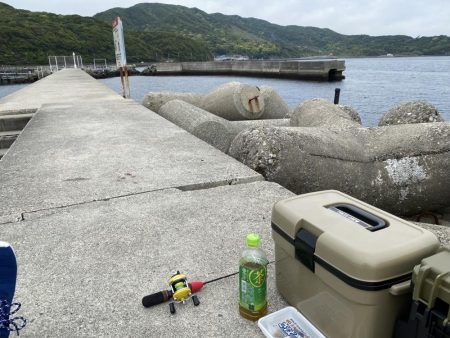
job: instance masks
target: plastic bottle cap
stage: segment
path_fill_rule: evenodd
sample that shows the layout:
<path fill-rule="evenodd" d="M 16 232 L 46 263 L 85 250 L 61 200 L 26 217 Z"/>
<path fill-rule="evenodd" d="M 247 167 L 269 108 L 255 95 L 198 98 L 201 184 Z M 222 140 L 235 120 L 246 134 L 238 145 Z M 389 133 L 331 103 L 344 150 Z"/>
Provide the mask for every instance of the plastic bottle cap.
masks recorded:
<path fill-rule="evenodd" d="M 258 247 L 260 243 L 260 237 L 258 234 L 252 233 L 250 234 L 248 234 L 246 238 L 247 245 L 250 247 Z"/>

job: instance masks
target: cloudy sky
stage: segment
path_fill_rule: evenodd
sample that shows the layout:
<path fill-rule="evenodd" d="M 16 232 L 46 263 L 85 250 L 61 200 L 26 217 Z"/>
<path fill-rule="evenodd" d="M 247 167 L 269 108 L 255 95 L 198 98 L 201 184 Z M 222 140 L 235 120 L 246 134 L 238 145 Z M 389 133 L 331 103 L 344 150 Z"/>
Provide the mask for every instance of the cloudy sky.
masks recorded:
<path fill-rule="evenodd" d="M 285 0 L 188 0 L 182 1 L 172 0 L 158 2 L 183 5 L 189 7 L 196 7 L 208 13 L 220 12 L 226 14 L 234 14 L 246 17 L 255 17 L 282 25 L 296 25 L 328 28 L 343 34 L 357 34 L 384 35 L 403 34 L 413 36 L 450 35 L 450 0 Z M 0 0 L 15 7 L 35 11 L 45 11 L 62 14 L 78 14 L 86 17 L 113 7 L 129 7 L 137 3 L 151 1 L 115 0 Z"/>

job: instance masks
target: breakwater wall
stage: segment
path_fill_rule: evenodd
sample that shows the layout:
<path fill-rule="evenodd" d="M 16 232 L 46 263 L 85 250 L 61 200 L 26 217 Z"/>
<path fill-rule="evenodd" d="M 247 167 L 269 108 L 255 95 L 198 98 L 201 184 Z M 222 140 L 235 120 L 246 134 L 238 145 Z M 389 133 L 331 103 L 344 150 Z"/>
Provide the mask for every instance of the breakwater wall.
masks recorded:
<path fill-rule="evenodd" d="M 32 67 L 4 66 L 0 66 L 0 85 L 18 84 L 27 83 L 31 83 L 36 81 L 52 73 L 50 72 L 49 67 L 36 66 Z"/>
<path fill-rule="evenodd" d="M 154 63 L 143 71 L 143 75 L 234 75 L 263 77 L 284 78 L 289 78 L 309 80 L 338 81 L 344 78 L 343 72 L 345 69 L 345 60 L 329 59 L 325 60 L 309 60 L 287 61 L 265 61 L 261 60 L 239 61 L 222 61 L 198 62 Z"/>
<path fill-rule="evenodd" d="M 262 175 L 269 181 L 273 181 L 298 194 L 330 189 L 341 191 L 397 215 L 417 215 L 432 210 L 439 211 L 447 206 L 450 195 L 450 182 L 447 176 L 449 159 L 449 124 L 443 121 L 436 109 L 425 102 L 411 102 L 395 107 L 384 115 L 395 120 L 382 127 L 362 128 L 357 112 L 349 107 L 342 107 L 322 99 L 307 100 L 292 111 L 279 116 L 281 104 L 270 103 L 277 96 L 262 94 L 258 87 L 230 82 L 204 95 L 198 107 L 182 101 L 170 101 L 167 91 L 163 96 L 153 93 L 146 95 L 143 104 L 152 109 L 151 103 L 163 98 L 167 101 L 157 112 L 162 116 L 201 139 L 237 159 Z M 234 126 L 237 122 L 248 122 L 248 125 Z M 183 99 L 177 92 L 174 97 Z M 183 94 L 190 99 L 188 92 Z M 267 119 L 260 119 L 266 114 Z M 265 121 L 258 124 L 254 121 Z M 266 112 L 267 107 L 273 108 Z"/>

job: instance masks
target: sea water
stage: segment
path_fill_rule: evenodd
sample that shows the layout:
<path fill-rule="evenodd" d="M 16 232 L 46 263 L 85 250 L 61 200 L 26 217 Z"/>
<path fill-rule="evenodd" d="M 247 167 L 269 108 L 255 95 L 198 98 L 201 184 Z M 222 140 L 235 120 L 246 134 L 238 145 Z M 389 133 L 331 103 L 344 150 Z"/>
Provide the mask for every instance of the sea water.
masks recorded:
<path fill-rule="evenodd" d="M 387 57 L 383 58 L 354 58 L 346 59 L 345 80 L 338 82 L 324 82 L 232 76 L 158 76 L 154 77 L 140 76 L 130 77 L 131 97 L 140 103 L 147 92 L 170 91 L 205 93 L 222 84 L 231 81 L 237 81 L 260 86 L 265 85 L 273 87 L 284 99 L 292 109 L 305 100 L 313 98 L 324 98 L 333 101 L 335 88 L 341 88 L 340 103 L 354 107 L 359 112 L 364 126 L 376 126 L 382 115 L 396 104 L 402 102 L 418 100 L 424 100 L 434 105 L 446 121 L 450 121 L 450 57 Z M 119 78 L 107 78 L 99 81 L 121 94 L 121 84 Z M 0 97 L 4 96 L 13 91 L 24 87 L 24 85 L 13 85 L 11 86 L 0 86 Z"/>

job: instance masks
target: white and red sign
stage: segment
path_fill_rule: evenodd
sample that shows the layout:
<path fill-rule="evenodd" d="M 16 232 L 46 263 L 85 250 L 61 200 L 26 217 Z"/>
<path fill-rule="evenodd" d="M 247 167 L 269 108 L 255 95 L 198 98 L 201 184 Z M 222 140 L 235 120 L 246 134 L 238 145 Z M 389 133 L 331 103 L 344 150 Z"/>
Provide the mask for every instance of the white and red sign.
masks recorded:
<path fill-rule="evenodd" d="M 117 67 L 123 67 L 127 65 L 126 58 L 125 45 L 124 38 L 122 21 L 120 17 L 116 17 L 112 22 L 114 42 L 115 49 L 116 63 Z"/>

